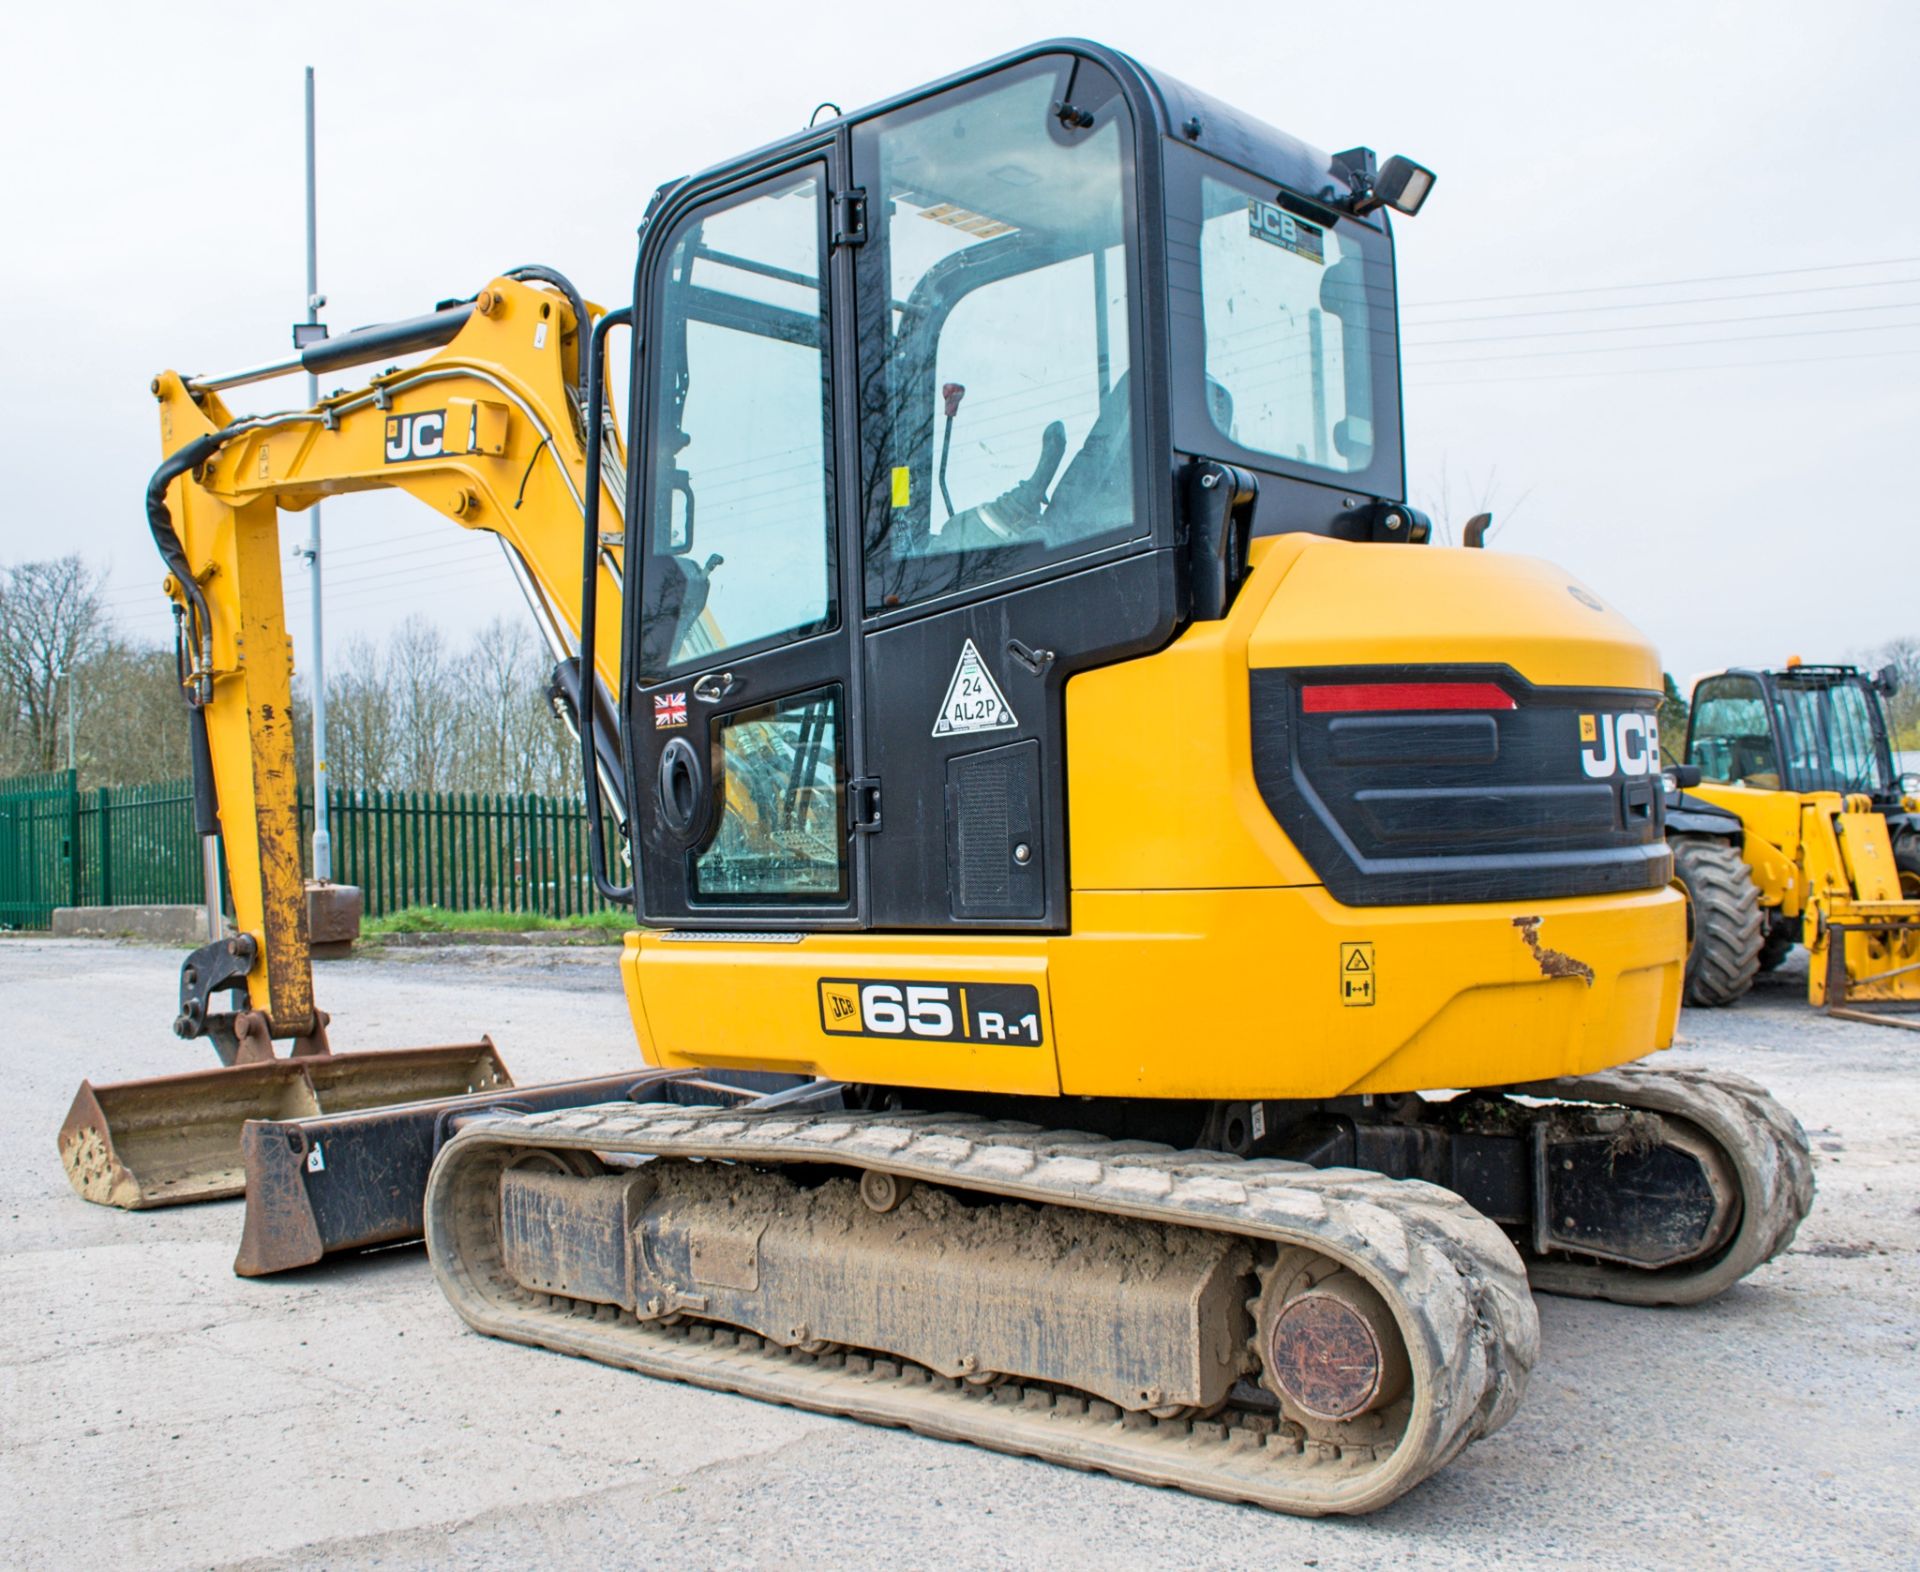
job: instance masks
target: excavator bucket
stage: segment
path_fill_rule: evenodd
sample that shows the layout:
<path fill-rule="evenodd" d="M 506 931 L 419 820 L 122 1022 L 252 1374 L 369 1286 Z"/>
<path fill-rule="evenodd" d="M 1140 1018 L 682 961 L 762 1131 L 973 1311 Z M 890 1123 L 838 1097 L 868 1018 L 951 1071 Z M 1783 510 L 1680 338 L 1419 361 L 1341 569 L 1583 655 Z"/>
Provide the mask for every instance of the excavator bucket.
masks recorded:
<path fill-rule="evenodd" d="M 513 1086 L 512 1079 L 489 1037 L 479 1042 L 398 1050 L 277 1058 L 200 1071 L 100 1085 L 83 1081 L 59 1133 L 59 1151 L 71 1183 L 83 1200 L 126 1209 L 141 1209 L 241 1196 L 247 1182 L 240 1134 L 249 1120 L 288 1120 L 420 1102 Z"/>
<path fill-rule="evenodd" d="M 807 1084 L 799 1077 L 754 1073 L 651 1069 L 592 1079 L 541 1083 L 437 1100 L 288 1120 L 247 1122 L 241 1140 L 246 1179 L 246 1214 L 234 1271 L 242 1277 L 262 1276 L 313 1264 L 328 1254 L 417 1240 L 423 1236 L 424 1197 L 430 1168 L 442 1145 L 470 1121 L 493 1112 L 539 1113 L 621 1102 L 666 1102 L 695 1107 L 731 1106 Z"/>

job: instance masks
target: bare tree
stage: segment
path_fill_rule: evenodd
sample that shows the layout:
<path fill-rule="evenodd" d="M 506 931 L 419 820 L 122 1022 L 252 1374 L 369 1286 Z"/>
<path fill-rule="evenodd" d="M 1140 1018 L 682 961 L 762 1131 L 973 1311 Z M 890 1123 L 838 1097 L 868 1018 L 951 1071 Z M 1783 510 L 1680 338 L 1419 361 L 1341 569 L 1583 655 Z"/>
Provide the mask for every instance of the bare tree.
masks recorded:
<path fill-rule="evenodd" d="M 77 754 L 81 786 L 125 786 L 179 779 L 189 774 L 188 715 L 171 650 L 126 644 L 115 635 L 101 652 L 76 669 Z"/>
<path fill-rule="evenodd" d="M 1907 636 L 1890 640 L 1860 661 L 1862 665 L 1874 672 L 1892 666 L 1896 684 L 1895 693 L 1885 701 L 1895 749 L 1920 751 L 1920 637 Z"/>
<path fill-rule="evenodd" d="M 525 624 L 495 619 L 457 653 L 437 625 L 417 614 L 404 620 L 385 641 L 350 640 L 339 651 L 329 676 L 329 775 L 339 789 L 402 789 L 569 795 L 579 791 L 577 744 L 554 714 L 547 695 L 550 667 L 547 651 Z M 0 567 L 0 776 L 58 768 L 67 756 L 68 684 L 72 684 L 76 760 L 85 786 L 137 784 L 179 779 L 189 772 L 186 714 L 171 649 L 130 643 L 115 634 L 100 595 L 103 576 L 77 557 Z M 297 679 L 294 698 L 297 760 L 303 782 L 310 777 L 310 705 Z"/>
<path fill-rule="evenodd" d="M 64 686 L 82 665 L 101 655 L 108 646 L 107 622 L 101 600 L 103 576 L 75 554 L 63 558 L 28 562 L 0 570 L 0 725 L 7 734 L 6 752 L 14 768 L 51 771 L 64 763 L 68 696 Z"/>
<path fill-rule="evenodd" d="M 461 690 L 448 656 L 444 633 L 425 617 L 417 613 L 409 615 L 395 630 L 388 645 L 387 680 L 392 691 L 399 752 L 398 766 L 405 786 L 417 790 L 442 790 L 452 775 L 460 728 Z"/>
<path fill-rule="evenodd" d="M 549 668 L 548 654 L 526 624 L 496 618 L 477 634 L 455 670 L 460 694 L 458 760 L 450 776 L 455 789 L 555 795 L 577 790 L 578 776 L 571 736 L 554 715 L 546 699 Z"/>
<path fill-rule="evenodd" d="M 1460 543 L 1466 522 L 1479 513 L 1490 513 L 1494 519 L 1487 537 L 1489 541 L 1511 522 L 1535 490 L 1531 486 L 1511 497 L 1500 479 L 1498 465 L 1492 465 L 1478 480 L 1464 469 L 1457 474 L 1450 459 L 1443 457 L 1439 475 L 1428 487 L 1424 500 L 1428 503 L 1438 543 L 1448 545 Z M 1423 499 L 1415 496 L 1411 501 L 1418 507 Z"/>
<path fill-rule="evenodd" d="M 394 697 L 387 680 L 387 661 L 378 647 L 364 637 L 349 640 L 340 650 L 329 676 L 327 692 L 329 773 L 333 785 L 345 789 L 382 789 L 400 785 L 400 730 Z"/>

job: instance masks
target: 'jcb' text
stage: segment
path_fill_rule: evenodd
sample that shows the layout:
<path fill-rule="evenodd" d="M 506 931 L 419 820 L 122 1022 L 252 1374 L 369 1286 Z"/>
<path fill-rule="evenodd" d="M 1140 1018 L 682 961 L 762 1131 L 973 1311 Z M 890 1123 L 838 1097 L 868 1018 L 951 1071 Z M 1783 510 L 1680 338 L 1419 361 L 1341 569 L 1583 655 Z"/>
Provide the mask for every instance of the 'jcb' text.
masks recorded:
<path fill-rule="evenodd" d="M 1637 777 L 1657 773 L 1660 768 L 1660 747 L 1657 718 L 1637 711 L 1617 714 L 1583 714 L 1579 718 L 1582 769 L 1588 778 Z"/>
<path fill-rule="evenodd" d="M 442 457 L 444 449 L 445 410 L 436 410 L 407 415 L 390 415 L 385 422 L 385 461 L 391 463 Z"/>

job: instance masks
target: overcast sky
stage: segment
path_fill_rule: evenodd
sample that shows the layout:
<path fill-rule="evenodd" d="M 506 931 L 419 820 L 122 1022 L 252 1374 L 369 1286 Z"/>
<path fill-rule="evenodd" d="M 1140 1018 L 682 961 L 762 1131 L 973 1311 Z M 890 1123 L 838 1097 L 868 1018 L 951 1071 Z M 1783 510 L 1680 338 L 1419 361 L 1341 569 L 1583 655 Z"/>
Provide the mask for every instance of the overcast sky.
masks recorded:
<path fill-rule="evenodd" d="M 148 382 L 158 369 L 215 370 L 281 356 L 303 299 L 301 68 L 319 70 L 321 278 L 335 329 L 417 313 L 524 261 L 558 266 L 600 303 L 621 304 L 631 284 L 636 219 L 658 183 L 797 129 L 822 98 L 852 108 L 1049 34 L 1093 35 L 1328 150 L 1363 143 L 1431 165 L 1440 182 L 1424 214 L 1399 226 L 1412 502 L 1496 514 L 1495 547 L 1555 559 L 1634 617 L 1681 680 L 1725 664 L 1843 657 L 1920 630 L 1920 537 L 1910 467 L 1920 406 L 1920 223 L 1912 78 L 1920 43 L 1915 7 L 1890 4 L 1431 5 L 871 3 L 788 5 L 217 4 L 38 6 L 11 14 L 0 70 L 0 205 L 11 237 L 0 307 L 4 562 L 76 550 L 112 567 L 112 609 L 129 631 L 160 639 L 169 629 L 140 498 L 160 452 Z M 373 495 L 328 504 L 329 643 L 424 609 L 457 633 L 521 607 L 496 548 L 402 498 Z M 303 570 L 289 563 L 289 621 L 303 665 L 309 633 Z M 294 381 L 229 394 L 241 410 L 303 399 Z"/>

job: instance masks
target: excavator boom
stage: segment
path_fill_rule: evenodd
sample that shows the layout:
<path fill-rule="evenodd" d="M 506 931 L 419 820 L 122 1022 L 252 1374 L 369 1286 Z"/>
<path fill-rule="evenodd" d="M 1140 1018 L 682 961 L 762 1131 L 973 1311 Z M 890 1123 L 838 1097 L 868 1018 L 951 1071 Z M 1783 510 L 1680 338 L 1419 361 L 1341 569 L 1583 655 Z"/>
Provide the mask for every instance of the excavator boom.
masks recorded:
<path fill-rule="evenodd" d="M 596 556 L 618 602 L 622 554 L 623 455 L 618 434 L 608 425 L 601 454 L 588 458 L 588 355 L 585 302 L 557 273 L 535 268 L 499 278 L 466 303 L 309 347 L 298 360 L 207 378 L 165 373 L 153 381 L 166 457 L 148 492 L 148 516 L 176 611 L 182 691 L 190 709 L 199 830 L 219 843 L 233 923 L 183 964 L 177 1034 L 211 1040 L 227 1067 L 82 1088 L 62 1129 L 60 1147 L 73 1185 L 88 1199 L 137 1208 L 241 1193 L 241 1131 L 246 1120 L 285 1120 L 501 1090 L 513 1081 L 491 1043 L 333 1055 L 314 995 L 308 885 L 302 872 L 292 716 L 292 649 L 282 616 L 280 515 L 345 492 L 397 486 L 464 527 L 495 533 L 556 664 L 554 692 L 575 718 L 583 701 L 602 706 L 618 668 L 618 618 L 609 619 L 583 683 L 578 634 L 582 594 L 581 521 L 590 469 L 611 496 Z M 221 391 L 302 368 L 329 371 L 422 348 L 434 351 L 421 364 L 388 370 L 309 409 L 237 417 Z M 610 745 L 595 776 L 624 817 Z M 273 1040 L 292 1038 L 292 1054 L 276 1059 Z"/>

